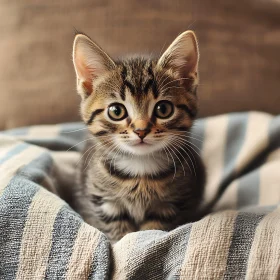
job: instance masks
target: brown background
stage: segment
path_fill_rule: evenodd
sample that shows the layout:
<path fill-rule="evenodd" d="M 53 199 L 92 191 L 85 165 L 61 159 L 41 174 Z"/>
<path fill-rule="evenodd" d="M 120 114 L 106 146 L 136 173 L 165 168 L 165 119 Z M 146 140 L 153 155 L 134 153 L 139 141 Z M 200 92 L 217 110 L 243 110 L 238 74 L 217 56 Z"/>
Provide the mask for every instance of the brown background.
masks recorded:
<path fill-rule="evenodd" d="M 261 110 L 276 114 L 280 111 L 280 2 L 276 0 L 217 1 L 155 0 L 98 0 L 18 1 L 1 0 L 0 11 L 0 29 L 1 33 L 0 44 L 0 129 L 33 124 L 52 123 L 79 120 L 78 112 L 79 102 L 75 89 L 75 77 L 71 59 L 71 53 L 74 28 L 85 32 L 114 57 L 130 53 L 159 53 L 181 32 L 191 28 L 196 31 L 200 43 L 201 59 L 200 64 L 201 84 L 198 93 L 200 97 L 200 115 L 205 116 L 227 112 L 249 110 Z"/>

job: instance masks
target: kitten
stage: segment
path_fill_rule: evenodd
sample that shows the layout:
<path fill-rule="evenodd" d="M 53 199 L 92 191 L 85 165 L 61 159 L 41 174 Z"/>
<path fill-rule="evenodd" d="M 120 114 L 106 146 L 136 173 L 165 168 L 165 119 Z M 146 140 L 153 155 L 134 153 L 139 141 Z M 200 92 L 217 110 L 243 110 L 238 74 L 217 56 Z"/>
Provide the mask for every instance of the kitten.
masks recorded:
<path fill-rule="evenodd" d="M 159 59 L 138 57 L 115 61 L 85 34 L 76 34 L 73 49 L 73 60 L 77 78 L 77 90 L 81 97 L 81 117 L 88 127 L 89 134 L 79 173 L 79 186 L 75 194 L 75 208 L 88 223 L 101 230 L 113 241 L 117 241 L 127 233 L 142 230 L 151 229 L 170 230 L 180 225 L 197 219 L 205 182 L 205 171 L 201 160 L 188 141 L 189 132 L 197 112 L 198 61 L 199 57 L 198 46 L 195 34 L 191 31 L 186 31 L 177 37 Z"/>

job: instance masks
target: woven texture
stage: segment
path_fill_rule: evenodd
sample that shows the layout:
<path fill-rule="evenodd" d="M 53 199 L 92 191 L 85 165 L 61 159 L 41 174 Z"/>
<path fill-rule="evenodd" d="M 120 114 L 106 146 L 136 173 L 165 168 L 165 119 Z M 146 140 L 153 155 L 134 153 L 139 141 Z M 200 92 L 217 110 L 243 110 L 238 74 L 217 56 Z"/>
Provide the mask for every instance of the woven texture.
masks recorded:
<path fill-rule="evenodd" d="M 129 234 L 112 246 L 103 234 L 84 222 L 58 195 L 73 183 L 75 171 L 84 142 L 77 145 L 83 138 L 83 124 L 76 123 L 48 126 L 36 126 L 1 132 L 0 138 L 0 279 L 177 279 L 280 279 L 280 211 L 278 207 L 280 198 L 280 116 L 276 117 L 263 113 L 251 112 L 247 113 L 224 115 L 198 120 L 193 128 L 193 142 L 206 164 L 208 177 L 204 203 L 214 202 L 214 212 L 197 222 L 184 225 L 170 232 L 156 231 L 142 231 Z"/>

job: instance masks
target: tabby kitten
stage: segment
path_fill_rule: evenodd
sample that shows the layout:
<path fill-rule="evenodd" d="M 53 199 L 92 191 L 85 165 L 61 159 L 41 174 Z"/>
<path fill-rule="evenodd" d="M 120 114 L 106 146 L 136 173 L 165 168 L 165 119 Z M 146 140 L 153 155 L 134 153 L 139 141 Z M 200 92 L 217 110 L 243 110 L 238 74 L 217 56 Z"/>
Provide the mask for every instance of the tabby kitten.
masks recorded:
<path fill-rule="evenodd" d="M 104 232 L 112 241 L 116 241 L 129 232 L 150 229 L 171 230 L 177 226 L 196 219 L 202 198 L 205 179 L 204 167 L 199 157 L 188 140 L 190 136 L 189 132 L 197 112 L 197 102 L 196 91 L 198 83 L 198 64 L 199 56 L 197 40 L 193 31 L 186 31 L 177 37 L 159 59 L 137 57 L 115 61 L 85 34 L 76 34 L 73 49 L 73 60 L 77 78 L 77 89 L 81 97 L 81 115 L 88 128 L 89 133 L 79 172 L 79 186 L 75 195 L 75 207 L 88 223 Z"/>

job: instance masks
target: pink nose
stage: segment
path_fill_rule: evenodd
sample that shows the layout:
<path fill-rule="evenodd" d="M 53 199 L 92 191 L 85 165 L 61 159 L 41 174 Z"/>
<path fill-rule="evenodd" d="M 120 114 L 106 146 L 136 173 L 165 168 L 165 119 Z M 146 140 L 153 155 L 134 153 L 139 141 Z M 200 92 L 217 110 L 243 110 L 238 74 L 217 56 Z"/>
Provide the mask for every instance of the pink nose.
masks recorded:
<path fill-rule="evenodd" d="M 136 129 L 132 131 L 137 134 L 140 139 L 143 140 L 147 135 L 150 131 L 149 129 Z"/>

